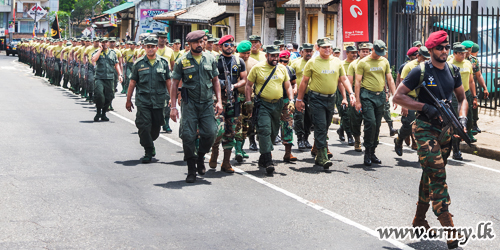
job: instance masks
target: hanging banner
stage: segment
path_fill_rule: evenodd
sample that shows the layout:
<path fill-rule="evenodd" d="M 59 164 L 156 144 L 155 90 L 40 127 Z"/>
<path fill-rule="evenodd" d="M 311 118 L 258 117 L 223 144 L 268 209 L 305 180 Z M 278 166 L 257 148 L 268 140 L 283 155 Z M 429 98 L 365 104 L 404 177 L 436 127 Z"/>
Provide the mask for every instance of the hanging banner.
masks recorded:
<path fill-rule="evenodd" d="M 343 0 L 342 3 L 343 29 L 343 42 L 365 42 L 369 40 L 368 12 L 368 0 Z"/>
<path fill-rule="evenodd" d="M 169 26 L 168 25 L 164 23 L 156 21 L 153 18 L 154 16 L 162 14 L 168 12 L 168 10 L 166 9 L 141 9 L 140 12 L 140 20 L 138 33 L 139 35 L 145 33 L 155 33 L 161 31 L 165 31 L 165 28 Z"/>
<path fill-rule="evenodd" d="M 239 26 L 246 26 L 247 7 L 247 0 L 240 0 L 239 17 Z"/>

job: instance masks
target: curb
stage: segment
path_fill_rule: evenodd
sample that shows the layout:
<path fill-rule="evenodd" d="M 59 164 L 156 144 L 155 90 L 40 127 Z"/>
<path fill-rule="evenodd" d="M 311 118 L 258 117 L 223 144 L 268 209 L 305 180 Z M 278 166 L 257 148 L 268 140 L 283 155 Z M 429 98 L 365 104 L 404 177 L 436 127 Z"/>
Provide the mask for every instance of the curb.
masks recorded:
<path fill-rule="evenodd" d="M 484 147 L 479 146 L 472 143 L 472 147 L 470 147 L 466 144 L 461 142 L 460 146 L 460 150 L 463 152 L 473 154 L 482 157 L 495 160 L 500 161 L 500 150 Z"/>

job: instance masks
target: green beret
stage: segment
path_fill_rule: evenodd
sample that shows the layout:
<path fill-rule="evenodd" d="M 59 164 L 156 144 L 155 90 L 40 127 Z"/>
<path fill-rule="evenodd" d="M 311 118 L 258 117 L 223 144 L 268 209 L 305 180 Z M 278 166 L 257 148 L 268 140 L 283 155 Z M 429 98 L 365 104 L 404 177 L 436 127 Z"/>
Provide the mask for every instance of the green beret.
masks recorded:
<path fill-rule="evenodd" d="M 158 37 L 167 37 L 168 36 L 168 32 L 162 31 L 156 33 Z"/>
<path fill-rule="evenodd" d="M 472 47 L 474 44 L 475 43 L 469 40 L 467 40 L 463 42 L 462 41 L 461 45 L 464 45 L 466 49 L 471 48 L 472 48 Z"/>
<path fill-rule="evenodd" d="M 475 53 L 479 51 L 479 49 L 480 49 L 478 44 L 474 43 L 474 45 L 472 47 L 472 53 Z"/>
<path fill-rule="evenodd" d="M 250 51 L 251 47 L 251 42 L 247 40 L 244 40 L 242 41 L 238 44 L 237 49 L 239 53 L 242 53 Z"/>
<path fill-rule="evenodd" d="M 193 42 L 198 41 L 198 40 L 203 38 L 206 34 L 205 31 L 201 30 L 195 30 L 197 31 L 193 31 L 187 34 L 186 39 L 187 42 Z"/>

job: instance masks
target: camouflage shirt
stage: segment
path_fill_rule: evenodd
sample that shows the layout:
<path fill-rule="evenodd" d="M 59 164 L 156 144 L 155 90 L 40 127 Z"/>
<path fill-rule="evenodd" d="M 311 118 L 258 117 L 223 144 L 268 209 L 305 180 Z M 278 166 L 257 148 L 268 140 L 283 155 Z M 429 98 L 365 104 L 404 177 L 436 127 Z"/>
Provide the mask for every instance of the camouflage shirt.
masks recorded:
<path fill-rule="evenodd" d="M 475 56 L 470 55 L 469 58 L 468 58 L 472 65 L 473 69 L 473 73 L 480 72 L 481 70 L 478 60 Z"/>

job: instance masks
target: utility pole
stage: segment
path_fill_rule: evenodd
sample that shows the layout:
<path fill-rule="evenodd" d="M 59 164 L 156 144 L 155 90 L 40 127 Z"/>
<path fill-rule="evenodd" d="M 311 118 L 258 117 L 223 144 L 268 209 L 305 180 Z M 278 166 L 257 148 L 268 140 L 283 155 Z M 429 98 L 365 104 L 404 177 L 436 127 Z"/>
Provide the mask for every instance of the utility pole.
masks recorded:
<path fill-rule="evenodd" d="M 246 25 L 246 39 L 249 39 L 249 36 L 251 36 L 253 31 L 253 14 L 254 0 L 247 0 L 247 6 Z M 239 20 L 238 21 L 239 23 Z"/>
<path fill-rule="evenodd" d="M 300 0 L 300 43 L 306 43 L 306 17 L 305 4 L 305 0 Z"/>

